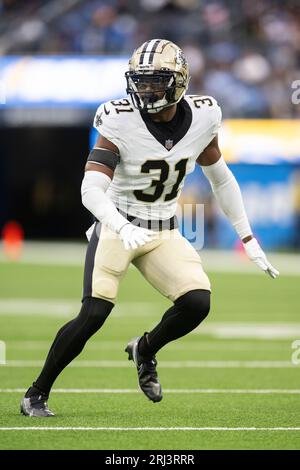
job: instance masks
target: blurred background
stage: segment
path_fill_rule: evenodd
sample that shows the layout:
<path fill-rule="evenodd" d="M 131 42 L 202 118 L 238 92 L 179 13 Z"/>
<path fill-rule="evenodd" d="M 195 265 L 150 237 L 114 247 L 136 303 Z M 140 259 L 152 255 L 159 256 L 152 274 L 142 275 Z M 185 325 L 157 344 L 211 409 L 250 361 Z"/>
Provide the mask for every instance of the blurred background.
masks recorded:
<path fill-rule="evenodd" d="M 150 38 L 165 38 L 173 41 L 182 47 L 190 65 L 191 79 L 189 94 L 212 94 L 222 107 L 224 121 L 220 135 L 221 150 L 240 183 L 248 213 L 256 235 L 267 249 L 300 251 L 300 0 L 263 0 L 256 2 L 249 0 L 25 0 L 0 0 L 0 230 L 6 229 L 10 220 L 20 224 L 27 240 L 84 240 L 84 233 L 90 223 L 90 216 L 80 203 L 80 187 L 85 161 L 95 136 L 91 129 L 94 113 L 101 102 L 122 97 L 126 94 L 124 74 L 132 50 Z M 236 236 L 216 206 L 205 178 L 198 168 L 189 179 L 180 202 L 205 202 L 205 246 L 211 248 L 231 248 L 237 244 Z"/>

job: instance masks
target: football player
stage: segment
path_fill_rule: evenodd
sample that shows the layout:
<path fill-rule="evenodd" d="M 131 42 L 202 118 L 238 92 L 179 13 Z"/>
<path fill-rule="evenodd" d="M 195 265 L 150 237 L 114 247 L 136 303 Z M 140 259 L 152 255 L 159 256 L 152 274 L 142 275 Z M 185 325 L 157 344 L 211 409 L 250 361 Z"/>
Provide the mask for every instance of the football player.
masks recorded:
<path fill-rule="evenodd" d="M 224 161 L 219 150 L 217 133 L 221 122 L 221 110 L 214 98 L 207 96 L 185 96 L 189 81 L 188 65 L 180 48 L 168 40 L 153 39 L 146 42 L 133 53 L 126 76 L 127 84 L 127 97 L 102 104 L 97 111 L 94 124 L 100 135 L 87 160 L 82 186 L 82 202 L 97 220 L 93 227 L 86 255 L 83 300 L 79 315 L 60 329 L 51 347 L 40 375 L 26 393 L 21 403 L 21 413 L 31 416 L 53 416 L 46 403 L 54 381 L 61 372 L 82 350 L 87 340 L 102 326 L 115 304 L 120 282 L 130 263 L 134 264 L 147 280 L 163 295 L 172 301 L 172 305 L 164 314 L 160 322 L 151 330 L 130 341 L 125 350 L 136 366 L 140 388 L 151 401 L 158 402 L 162 399 L 162 391 L 156 369 L 157 363 L 155 355 L 166 344 L 189 333 L 205 319 L 210 309 L 210 282 L 203 269 L 199 255 L 189 242 L 180 234 L 175 214 L 177 202 L 186 176 L 194 170 L 196 162 L 201 166 L 221 207 L 243 242 L 246 253 L 259 267 L 274 279 L 279 273 L 269 262 L 253 235 L 244 207 L 238 183 Z"/>

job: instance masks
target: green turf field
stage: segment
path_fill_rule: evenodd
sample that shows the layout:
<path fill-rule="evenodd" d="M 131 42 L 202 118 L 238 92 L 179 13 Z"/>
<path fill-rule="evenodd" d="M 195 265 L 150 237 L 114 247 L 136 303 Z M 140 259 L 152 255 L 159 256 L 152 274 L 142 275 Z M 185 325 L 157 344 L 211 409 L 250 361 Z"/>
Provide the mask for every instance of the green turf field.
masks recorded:
<path fill-rule="evenodd" d="M 11 264 L 1 262 L 0 267 L 0 339 L 6 343 L 7 364 L 0 367 L 0 449 L 7 449 L 291 449 L 300 449 L 300 365 L 292 365 L 292 341 L 300 338 L 299 297 L 299 276 L 282 276 L 274 281 L 261 274 L 209 273 L 213 287 L 213 303 L 210 315 L 203 325 L 186 337 L 171 344 L 158 354 L 158 370 L 164 393 L 163 401 L 153 405 L 137 388 L 136 370 L 123 351 L 128 340 L 152 328 L 170 304 L 148 285 L 135 269 L 130 269 L 121 286 L 118 304 L 102 329 L 94 336 L 78 359 L 58 378 L 48 404 L 56 414 L 55 418 L 41 419 L 24 417 L 19 414 L 19 402 L 23 392 L 37 376 L 46 353 L 58 328 L 79 311 L 82 277 L 82 266 Z"/>

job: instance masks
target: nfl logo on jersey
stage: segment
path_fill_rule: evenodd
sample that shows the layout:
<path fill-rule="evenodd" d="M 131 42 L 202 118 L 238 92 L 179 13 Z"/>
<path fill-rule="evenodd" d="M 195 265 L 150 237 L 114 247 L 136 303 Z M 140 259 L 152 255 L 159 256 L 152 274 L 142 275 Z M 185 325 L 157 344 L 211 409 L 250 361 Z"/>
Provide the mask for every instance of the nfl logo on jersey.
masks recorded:
<path fill-rule="evenodd" d="M 165 141 L 165 147 L 168 151 L 169 150 L 173 147 L 173 140 L 168 139 L 168 140 Z"/>

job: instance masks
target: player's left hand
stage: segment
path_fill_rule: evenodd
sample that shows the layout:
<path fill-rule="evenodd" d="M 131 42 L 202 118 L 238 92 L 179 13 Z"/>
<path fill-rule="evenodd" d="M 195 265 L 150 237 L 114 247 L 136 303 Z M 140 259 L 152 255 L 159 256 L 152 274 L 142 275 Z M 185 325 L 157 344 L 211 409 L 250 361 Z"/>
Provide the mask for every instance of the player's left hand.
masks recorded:
<path fill-rule="evenodd" d="M 249 259 L 256 263 L 258 267 L 264 271 L 273 278 L 275 278 L 279 275 L 279 271 L 274 268 L 268 260 L 264 252 L 255 238 L 252 238 L 251 240 L 243 244 L 247 255 L 248 255 Z"/>

